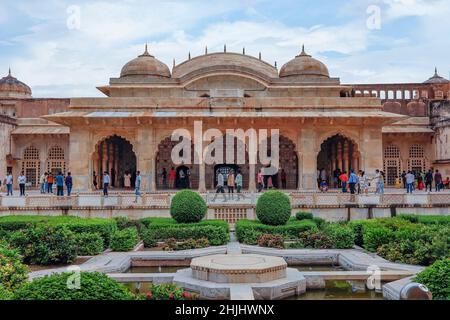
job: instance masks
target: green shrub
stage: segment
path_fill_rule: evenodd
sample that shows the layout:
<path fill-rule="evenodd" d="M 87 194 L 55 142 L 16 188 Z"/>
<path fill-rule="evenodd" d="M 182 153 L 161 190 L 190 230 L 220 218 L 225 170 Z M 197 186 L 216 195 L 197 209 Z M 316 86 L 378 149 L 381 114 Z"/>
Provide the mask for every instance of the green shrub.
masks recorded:
<path fill-rule="evenodd" d="M 19 253 L 15 250 L 0 246 L 0 287 L 5 291 L 12 291 L 19 287 L 21 284 L 27 280 L 27 275 L 28 269 L 22 262 Z M 0 291 L 0 297 L 1 295 L 1 289 Z"/>
<path fill-rule="evenodd" d="M 113 251 L 120 251 L 124 252 L 132 250 L 137 244 L 139 241 L 139 236 L 137 231 L 136 228 L 132 227 L 133 228 L 129 228 L 121 230 L 116 231 L 113 235 L 111 240 L 111 244 L 110 246 Z"/>
<path fill-rule="evenodd" d="M 113 219 L 95 218 L 82 218 L 71 216 L 6 216 L 4 217 L 0 217 L 0 231 L 8 232 L 28 229 L 39 225 L 47 225 L 57 227 L 64 226 L 68 229 L 76 233 L 88 232 L 93 233 L 99 233 L 102 237 L 104 241 L 104 247 L 108 247 L 112 233 L 117 229 L 116 223 Z"/>
<path fill-rule="evenodd" d="M 13 294 L 5 289 L 4 288 L 1 284 L 0 286 L 0 301 L 11 300 L 13 295 Z"/>
<path fill-rule="evenodd" d="M 207 238 L 193 239 L 191 238 L 184 241 L 178 242 L 176 239 L 172 238 L 167 240 L 163 247 L 162 247 L 164 251 L 172 251 L 185 250 L 202 248 L 209 247 L 209 242 Z"/>
<path fill-rule="evenodd" d="M 204 220 L 198 223 L 186 224 L 178 224 L 174 219 L 154 218 L 147 218 L 140 221 L 146 226 L 146 227 L 142 233 L 142 238 L 146 247 L 150 247 L 155 246 L 157 241 L 165 241 L 171 238 L 181 241 L 191 238 L 195 239 L 206 238 L 212 246 L 216 246 L 226 244 L 229 240 L 229 226 L 227 222 L 219 220 Z"/>
<path fill-rule="evenodd" d="M 301 212 L 301 211 L 296 213 L 296 219 L 299 220 L 312 220 L 314 218 L 312 213 L 308 212 Z"/>
<path fill-rule="evenodd" d="M 333 246 L 331 239 L 321 231 L 313 230 L 310 230 L 299 233 L 299 241 L 289 247 L 292 248 L 303 248 L 324 249 L 331 249 Z"/>
<path fill-rule="evenodd" d="M 319 229 L 321 229 L 326 225 L 326 221 L 323 219 L 319 217 L 315 217 L 311 220 L 316 224 Z"/>
<path fill-rule="evenodd" d="M 51 264 L 67 264 L 72 262 L 76 259 L 77 246 L 74 233 L 65 227 L 57 227 L 46 225 L 40 226 L 14 232 L 11 236 L 10 240 L 12 246 L 19 249 L 24 258 L 24 262 L 28 264 L 48 265 Z"/>
<path fill-rule="evenodd" d="M 207 212 L 207 206 L 204 200 L 198 193 L 191 190 L 182 190 L 175 195 L 172 200 L 170 208 L 170 214 L 177 222 L 182 223 L 195 223 L 201 221 L 205 216 Z"/>
<path fill-rule="evenodd" d="M 289 197 L 285 194 L 283 192 L 271 190 L 266 192 L 259 197 L 257 201 L 256 208 L 256 213 L 258 220 L 264 224 L 274 226 L 285 225 L 288 221 L 291 215 L 291 205 Z"/>
<path fill-rule="evenodd" d="M 400 215 L 399 218 L 406 220 L 412 223 L 420 223 L 428 225 L 432 224 L 443 225 L 450 225 L 450 216 L 446 216 L 442 215 L 443 216 L 434 215 L 430 216 L 420 215 Z"/>
<path fill-rule="evenodd" d="M 443 259 L 435 262 L 435 263 L 418 274 L 414 281 L 426 285 L 433 294 L 433 300 L 450 300 L 450 259 Z"/>
<path fill-rule="evenodd" d="M 283 237 L 279 235 L 265 234 L 259 237 L 258 244 L 259 246 L 264 247 L 274 248 L 283 249 L 284 247 L 284 241 Z"/>
<path fill-rule="evenodd" d="M 304 231 L 311 230 L 318 230 L 316 225 L 312 220 L 307 220 L 299 221 L 295 219 L 290 219 L 287 224 L 278 226 L 272 226 L 263 224 L 259 221 L 245 220 L 241 220 L 236 223 L 235 228 L 237 237 L 240 242 L 246 244 L 252 245 L 257 244 L 259 238 L 264 234 L 281 235 L 285 239 L 297 239 L 299 234 Z"/>
<path fill-rule="evenodd" d="M 135 227 L 139 233 L 140 233 L 143 226 L 140 220 L 133 220 L 127 217 L 115 217 L 114 219 L 116 223 L 118 231 L 119 230 L 123 230 L 128 228 Z"/>
<path fill-rule="evenodd" d="M 372 252 L 376 252 L 379 247 L 385 244 L 387 244 L 395 239 L 394 232 L 386 227 L 363 227 L 363 243 L 365 249 Z"/>
<path fill-rule="evenodd" d="M 332 247 L 336 249 L 346 249 L 353 248 L 355 239 L 355 235 L 352 229 L 348 226 L 335 223 L 331 224 L 327 224 L 324 228 L 323 233 L 330 239 L 332 243 Z"/>
<path fill-rule="evenodd" d="M 118 283 L 104 274 L 96 272 L 80 272 L 80 284 L 79 289 L 68 289 L 68 283 L 76 285 L 76 281 L 72 281 L 76 275 L 72 273 L 68 273 L 54 274 L 36 279 L 23 285 L 14 292 L 14 300 L 129 300 L 133 299 L 133 295 L 122 285 Z"/>
<path fill-rule="evenodd" d="M 96 255 L 100 253 L 104 250 L 104 243 L 102 237 L 97 233 L 92 233 L 84 232 L 75 234 L 75 238 L 77 247 L 77 255 L 82 256 L 92 256 Z"/>

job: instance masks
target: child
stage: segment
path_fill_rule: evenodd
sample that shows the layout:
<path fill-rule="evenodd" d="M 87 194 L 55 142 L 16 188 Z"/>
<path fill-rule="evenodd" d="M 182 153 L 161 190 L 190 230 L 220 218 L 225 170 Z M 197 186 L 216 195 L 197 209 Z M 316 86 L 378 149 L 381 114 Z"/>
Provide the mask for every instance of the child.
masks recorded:
<path fill-rule="evenodd" d="M 326 181 L 327 180 L 322 180 L 320 183 L 320 191 L 323 192 L 327 192 L 328 190 L 328 185 Z"/>

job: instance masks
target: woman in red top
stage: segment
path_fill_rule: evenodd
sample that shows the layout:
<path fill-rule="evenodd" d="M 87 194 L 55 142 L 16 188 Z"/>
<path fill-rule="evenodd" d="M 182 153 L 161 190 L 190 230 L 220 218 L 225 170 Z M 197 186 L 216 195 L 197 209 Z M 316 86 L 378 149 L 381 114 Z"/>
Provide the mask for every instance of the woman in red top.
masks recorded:
<path fill-rule="evenodd" d="M 342 191 L 343 193 L 347 193 L 347 183 L 349 179 L 346 171 L 344 171 L 339 177 L 340 180 L 342 185 Z"/>
<path fill-rule="evenodd" d="M 172 189 L 175 187 L 176 171 L 174 167 L 173 166 L 169 172 L 169 188 Z"/>

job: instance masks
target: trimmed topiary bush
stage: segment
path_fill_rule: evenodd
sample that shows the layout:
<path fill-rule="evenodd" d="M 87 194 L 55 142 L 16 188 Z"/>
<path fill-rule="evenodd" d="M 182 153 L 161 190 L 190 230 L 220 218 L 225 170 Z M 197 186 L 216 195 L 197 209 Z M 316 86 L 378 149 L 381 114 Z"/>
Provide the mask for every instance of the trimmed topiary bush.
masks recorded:
<path fill-rule="evenodd" d="M 28 268 L 22 262 L 19 253 L 15 250 L 0 246 L 0 287 L 5 291 L 12 291 L 19 287 L 21 284 L 27 280 L 27 276 Z M 1 295 L 1 289 L 0 291 L 0 297 Z"/>
<path fill-rule="evenodd" d="M 288 221 L 291 216 L 291 205 L 289 197 L 285 194 L 283 192 L 271 190 L 266 192 L 258 198 L 256 209 L 256 213 L 257 217 L 263 224 L 275 226 L 281 225 L 285 225 Z"/>
<path fill-rule="evenodd" d="M 46 225 L 36 227 L 18 231 L 11 234 L 10 240 L 11 246 L 18 248 L 24 259 L 24 263 L 31 264 L 45 265 L 54 264 L 69 264 L 75 260 L 77 251 L 77 245 L 74 233 L 65 227 L 55 227 Z"/>
<path fill-rule="evenodd" d="M 170 213 L 173 218 L 179 223 L 195 223 L 201 221 L 205 216 L 207 212 L 207 207 L 206 203 L 202 197 L 198 193 L 191 190 L 182 190 L 175 195 L 172 200 L 170 208 Z"/>
<path fill-rule="evenodd" d="M 138 233 L 140 233 L 143 226 L 140 220 L 134 220 L 130 219 L 127 217 L 115 217 L 114 219 L 117 225 L 117 229 L 119 230 L 123 230 L 128 228 L 135 227 L 138 231 Z"/>
<path fill-rule="evenodd" d="M 435 263 L 418 274 L 414 281 L 426 285 L 433 294 L 433 300 L 450 300 L 450 259 L 443 259 L 435 262 Z"/>
<path fill-rule="evenodd" d="M 92 233 L 85 232 L 81 233 L 75 234 L 75 238 L 77 247 L 77 255 L 82 256 L 91 256 L 96 255 L 100 253 L 104 250 L 104 243 L 102 237 L 97 233 Z"/>
<path fill-rule="evenodd" d="M 139 241 L 139 236 L 137 231 L 136 228 L 132 227 L 133 228 L 129 228 L 122 230 L 116 231 L 113 235 L 111 241 L 111 249 L 114 251 L 124 252 L 132 250 L 137 244 Z"/>
<path fill-rule="evenodd" d="M 312 220 L 314 218 L 312 213 L 308 212 L 303 212 L 301 211 L 296 213 L 296 219 L 299 220 Z"/>
<path fill-rule="evenodd" d="M 14 299 L 17 300 L 130 300 L 135 297 L 130 293 L 126 287 L 104 274 L 96 272 L 80 272 L 80 285 L 78 290 L 76 287 L 76 274 L 72 273 L 68 273 L 54 274 L 36 279 L 31 282 L 26 283 L 14 292 Z M 74 285 L 74 289 L 68 289 L 68 283 Z"/>

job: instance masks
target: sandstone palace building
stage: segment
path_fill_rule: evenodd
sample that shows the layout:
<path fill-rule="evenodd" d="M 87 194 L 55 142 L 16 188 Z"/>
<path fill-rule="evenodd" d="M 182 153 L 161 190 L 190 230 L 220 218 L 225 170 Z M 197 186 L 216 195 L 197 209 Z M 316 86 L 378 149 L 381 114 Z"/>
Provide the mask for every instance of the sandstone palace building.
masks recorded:
<path fill-rule="evenodd" d="M 376 169 L 385 170 L 387 183 L 392 185 L 403 170 L 440 170 L 445 178 L 450 175 L 450 82 L 436 73 L 424 83 L 370 84 L 341 84 L 340 79 L 330 76 L 327 66 L 304 51 L 280 68 L 247 54 L 225 52 L 204 54 L 173 65 L 172 70 L 146 50 L 143 54 L 124 65 L 119 78 L 110 78 L 109 84 L 98 88 L 106 96 L 101 98 L 74 98 L 70 99 L 34 98 L 29 87 L 9 74 L 0 80 L 0 178 L 10 170 L 15 178 L 24 170 L 30 184 L 36 187 L 43 172 L 71 172 L 74 178 L 74 190 L 83 192 L 93 190 L 93 173 L 110 172 L 113 187 L 122 188 L 124 172 L 141 171 L 144 191 L 155 192 L 166 188 L 160 179 L 163 169 L 189 167 L 191 188 L 203 191 L 213 189 L 217 172 L 238 168 L 243 174 L 244 189 L 254 190 L 256 175 L 261 165 L 228 163 L 173 165 L 170 151 L 178 143 L 171 140 L 172 130 L 182 128 L 193 130 L 195 121 L 202 121 L 204 130 L 214 127 L 224 132 L 229 128 L 280 129 L 280 165 L 286 174 L 286 190 L 313 190 L 316 186 L 317 171 L 323 167 L 329 175 L 337 168 L 344 170 L 365 170 L 370 176 Z M 274 184 L 279 185 L 279 179 L 275 179 Z M 238 150 L 224 150 L 232 153 Z"/>

